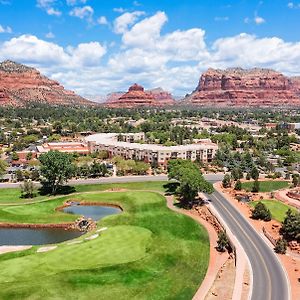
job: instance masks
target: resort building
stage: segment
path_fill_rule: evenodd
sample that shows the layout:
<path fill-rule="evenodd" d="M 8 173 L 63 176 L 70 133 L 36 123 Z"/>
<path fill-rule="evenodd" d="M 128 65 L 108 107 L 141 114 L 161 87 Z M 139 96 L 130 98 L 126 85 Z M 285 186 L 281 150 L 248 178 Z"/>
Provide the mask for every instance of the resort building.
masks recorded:
<path fill-rule="evenodd" d="M 173 146 L 166 146 L 155 144 L 137 143 L 134 141 L 144 141 L 144 133 L 131 134 L 101 133 L 87 136 L 85 139 L 91 152 L 96 151 L 107 151 L 110 158 L 117 156 L 121 156 L 126 159 L 131 159 L 144 161 L 150 163 L 156 163 L 157 165 L 166 166 L 168 161 L 168 160 L 176 158 L 183 159 L 188 159 L 194 161 L 198 159 L 203 162 L 211 162 L 218 148 L 217 144 L 213 143 L 208 139 L 198 141 L 198 143 L 192 144 Z"/>
<path fill-rule="evenodd" d="M 45 153 L 51 150 L 56 150 L 61 152 L 72 153 L 77 153 L 82 155 L 86 155 L 90 153 L 89 147 L 86 143 L 78 142 L 55 142 L 51 143 L 45 143 L 40 146 L 37 146 L 37 149 L 38 155 Z"/>

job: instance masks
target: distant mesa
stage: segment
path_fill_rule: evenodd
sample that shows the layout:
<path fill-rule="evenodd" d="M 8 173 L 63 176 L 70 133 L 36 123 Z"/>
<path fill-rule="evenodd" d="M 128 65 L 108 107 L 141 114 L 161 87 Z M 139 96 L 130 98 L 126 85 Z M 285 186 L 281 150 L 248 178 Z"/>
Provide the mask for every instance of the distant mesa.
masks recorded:
<path fill-rule="evenodd" d="M 107 107 L 114 108 L 125 108 L 146 107 L 158 107 L 172 105 L 176 103 L 171 94 L 159 88 L 153 90 L 147 91 L 144 90 L 144 87 L 136 83 L 129 87 L 128 92 L 124 93 L 113 93 L 109 95 L 105 104 Z"/>
<path fill-rule="evenodd" d="M 22 107 L 27 105 L 30 103 L 42 103 L 52 105 L 94 105 L 94 103 L 85 99 L 71 91 L 67 90 L 56 81 L 50 79 L 42 75 L 39 71 L 34 68 L 23 65 L 9 60 L 0 63 L 0 106 L 7 106 Z"/>
<path fill-rule="evenodd" d="M 252 69 L 230 68 L 225 70 L 213 69 L 209 69 L 201 76 L 197 88 L 180 103 L 182 105 L 191 105 L 207 107 L 251 107 L 300 106 L 300 78 L 295 77 L 289 78 L 280 73 L 273 70 L 257 68 Z"/>

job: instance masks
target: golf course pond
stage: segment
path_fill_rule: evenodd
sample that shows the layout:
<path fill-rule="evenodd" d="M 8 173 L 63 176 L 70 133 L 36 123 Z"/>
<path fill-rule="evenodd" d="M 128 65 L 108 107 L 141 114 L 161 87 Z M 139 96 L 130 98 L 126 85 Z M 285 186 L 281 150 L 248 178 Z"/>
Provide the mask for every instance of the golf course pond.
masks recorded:
<path fill-rule="evenodd" d="M 79 237 L 85 233 L 78 230 L 75 230 L 63 228 L 40 227 L 36 228 L 23 228 L 20 224 L 20 227 L 4 228 L 0 228 L 0 246 L 7 245 L 7 246 L 14 245 L 41 245 L 58 243 L 73 239 Z M 123 211 L 120 208 L 111 206 L 101 205 L 82 205 L 75 202 L 63 208 L 62 211 L 66 213 L 79 215 L 83 216 L 87 219 L 90 218 L 95 221 L 98 221 L 103 218 L 107 216 L 117 214 Z"/>

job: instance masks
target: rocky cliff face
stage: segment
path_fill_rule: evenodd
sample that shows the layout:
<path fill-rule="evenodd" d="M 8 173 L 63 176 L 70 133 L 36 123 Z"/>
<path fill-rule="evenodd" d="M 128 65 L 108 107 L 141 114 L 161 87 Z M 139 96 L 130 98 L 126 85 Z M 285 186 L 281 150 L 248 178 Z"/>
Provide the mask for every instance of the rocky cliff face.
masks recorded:
<path fill-rule="evenodd" d="M 297 89 L 300 91 L 297 79 L 291 79 L 276 71 L 268 69 L 254 69 L 246 70 L 238 68 L 224 70 L 208 69 L 201 77 L 198 85 L 196 89 L 192 94 L 185 98 L 182 104 L 187 104 L 211 107 L 225 107 L 229 106 L 240 107 L 258 107 L 281 106 L 300 106 L 300 98 Z"/>
<path fill-rule="evenodd" d="M 40 74 L 40 72 L 33 68 L 10 61 L 5 61 L 0 64 L 0 106 L 24 106 L 30 102 L 45 103 L 55 105 L 92 105 L 93 103 L 75 94 L 73 91 L 65 90 L 63 86 L 56 81 L 50 79 Z"/>
<path fill-rule="evenodd" d="M 145 91 L 143 87 L 137 84 L 133 84 L 129 89 L 127 93 L 113 93 L 108 95 L 107 100 L 105 104 L 107 107 L 116 108 L 125 108 L 146 107 L 158 107 L 170 105 L 174 104 L 174 100 L 171 95 L 171 94 L 159 88 L 147 91 Z"/>

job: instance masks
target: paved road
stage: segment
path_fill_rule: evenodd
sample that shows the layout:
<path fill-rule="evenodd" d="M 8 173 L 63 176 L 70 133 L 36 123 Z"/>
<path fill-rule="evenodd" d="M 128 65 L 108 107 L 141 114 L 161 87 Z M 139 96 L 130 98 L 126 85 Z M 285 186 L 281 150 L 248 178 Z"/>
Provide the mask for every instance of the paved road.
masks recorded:
<path fill-rule="evenodd" d="M 288 286 L 288 282 L 283 269 L 273 251 L 265 242 L 255 230 L 233 205 L 218 192 L 214 192 L 211 196 L 207 196 L 212 200 L 212 204 L 221 216 L 238 240 L 244 249 L 250 261 L 253 272 L 253 287 L 252 300 L 288 300 L 289 291 Z M 128 182 L 157 181 L 167 180 L 167 176 L 162 175 L 156 176 L 137 176 L 113 177 L 97 179 L 75 180 L 69 182 L 69 184 L 117 183 Z M 222 180 L 223 174 L 210 174 L 204 176 L 207 180 L 214 182 Z M 14 187 L 18 187 L 20 184 L 10 184 L 0 183 L 0 188 Z"/>
<path fill-rule="evenodd" d="M 133 176 L 113 177 L 109 177 L 94 179 L 85 179 L 71 180 L 67 183 L 71 185 L 93 184 L 117 183 L 134 182 L 155 181 L 164 181 L 169 179 L 166 175 L 162 175 L 152 176 L 148 175 L 150 176 Z M 222 174 L 209 174 L 204 176 L 206 179 L 212 182 L 216 182 L 222 180 L 224 175 Z M 20 183 L 0 183 L 0 188 L 15 188 L 20 186 Z"/>
<path fill-rule="evenodd" d="M 249 223 L 234 206 L 219 193 L 216 191 L 211 195 L 209 195 L 213 205 L 243 247 L 250 261 L 253 272 L 253 285 L 252 300 L 289 300 L 289 285 L 284 270 L 273 251 L 265 242 L 262 238 Z"/>

